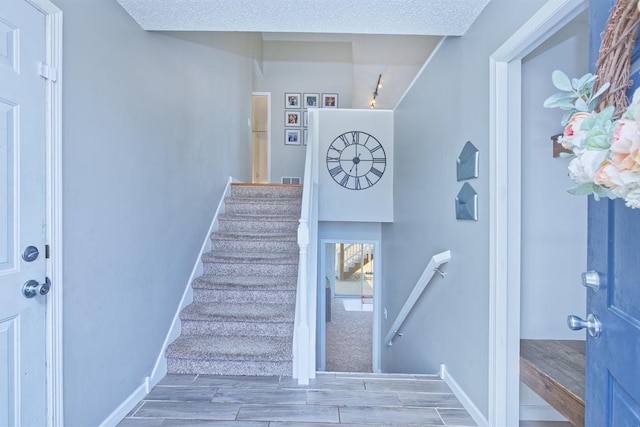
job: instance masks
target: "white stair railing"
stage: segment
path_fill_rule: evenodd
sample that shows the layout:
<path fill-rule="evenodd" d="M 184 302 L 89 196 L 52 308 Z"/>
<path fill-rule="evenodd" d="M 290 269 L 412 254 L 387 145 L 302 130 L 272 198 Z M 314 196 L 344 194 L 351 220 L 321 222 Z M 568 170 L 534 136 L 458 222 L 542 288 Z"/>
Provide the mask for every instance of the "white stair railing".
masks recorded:
<path fill-rule="evenodd" d="M 448 250 L 433 256 L 415 286 L 391 327 L 385 339 L 386 345 L 391 346 L 395 337 L 402 336 L 400 329 L 402 325 L 413 308 L 418 299 L 431 280 L 434 275 L 438 272 L 444 279 L 444 274 L 440 269 L 441 265 L 448 262 L 451 258 L 451 252 Z"/>
<path fill-rule="evenodd" d="M 318 157 L 316 116 L 314 112 L 310 111 L 307 147 L 305 165 L 301 213 L 298 230 L 299 260 L 296 307 L 293 346 L 293 378 L 297 379 L 299 384 L 305 385 L 309 384 L 309 379 L 315 377 L 315 326 L 316 306 L 317 250 L 318 210 L 317 202 L 318 194 Z"/>

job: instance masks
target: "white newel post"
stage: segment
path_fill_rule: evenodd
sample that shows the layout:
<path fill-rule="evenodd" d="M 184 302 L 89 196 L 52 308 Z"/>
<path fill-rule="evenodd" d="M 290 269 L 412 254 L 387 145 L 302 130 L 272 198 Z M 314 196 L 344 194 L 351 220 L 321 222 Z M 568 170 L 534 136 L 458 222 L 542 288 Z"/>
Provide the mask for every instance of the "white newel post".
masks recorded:
<path fill-rule="evenodd" d="M 298 286 L 299 322 L 296 333 L 296 340 L 297 348 L 295 361 L 298 380 L 298 384 L 305 385 L 309 385 L 309 349 L 310 345 L 309 340 L 308 303 L 308 279 L 307 275 L 308 265 L 309 229 L 307 220 L 301 219 L 298 229 L 298 243 L 300 250 L 299 257 Z"/>

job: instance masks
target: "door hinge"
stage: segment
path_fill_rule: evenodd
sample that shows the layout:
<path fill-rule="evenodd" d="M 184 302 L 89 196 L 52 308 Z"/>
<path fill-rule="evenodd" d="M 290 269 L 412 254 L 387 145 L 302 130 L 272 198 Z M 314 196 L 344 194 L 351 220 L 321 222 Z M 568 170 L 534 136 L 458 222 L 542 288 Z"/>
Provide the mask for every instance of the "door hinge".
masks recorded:
<path fill-rule="evenodd" d="M 56 82 L 58 77 L 58 72 L 56 67 L 50 65 L 45 63 L 39 62 L 38 67 L 40 75 L 46 79 L 53 81 L 51 82 Z"/>
<path fill-rule="evenodd" d="M 47 245 L 45 245 L 45 259 L 50 259 L 50 247 L 47 243 Z"/>

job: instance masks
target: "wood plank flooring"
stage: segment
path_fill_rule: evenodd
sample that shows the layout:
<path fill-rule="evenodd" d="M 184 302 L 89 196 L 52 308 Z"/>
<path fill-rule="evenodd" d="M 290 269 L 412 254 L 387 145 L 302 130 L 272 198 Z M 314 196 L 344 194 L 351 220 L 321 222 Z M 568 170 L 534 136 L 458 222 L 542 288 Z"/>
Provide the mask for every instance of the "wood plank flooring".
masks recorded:
<path fill-rule="evenodd" d="M 393 374 L 320 373 L 308 386 L 299 386 L 291 377 L 252 377 L 185 375 L 167 375 L 131 412 L 117 427 L 192 427 L 197 426 L 230 427 L 329 427 L 337 425 L 350 427 L 399 426 L 475 426 L 476 424 L 445 383 L 436 376 Z"/>

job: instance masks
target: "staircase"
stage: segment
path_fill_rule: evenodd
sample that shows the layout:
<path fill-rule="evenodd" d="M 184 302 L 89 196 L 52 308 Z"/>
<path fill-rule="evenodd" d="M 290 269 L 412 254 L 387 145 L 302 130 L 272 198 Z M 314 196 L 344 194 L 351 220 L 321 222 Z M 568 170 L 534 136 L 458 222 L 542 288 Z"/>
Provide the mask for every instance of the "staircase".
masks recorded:
<path fill-rule="evenodd" d="M 192 282 L 194 301 L 180 313 L 182 329 L 181 335 L 166 350 L 169 374 L 245 375 L 292 375 L 292 352 L 298 261 L 297 229 L 300 213 L 302 185 L 232 184 L 230 196 L 225 199 L 225 213 L 218 216 L 219 230 L 212 234 L 212 251 L 203 255 L 204 274 Z"/>

